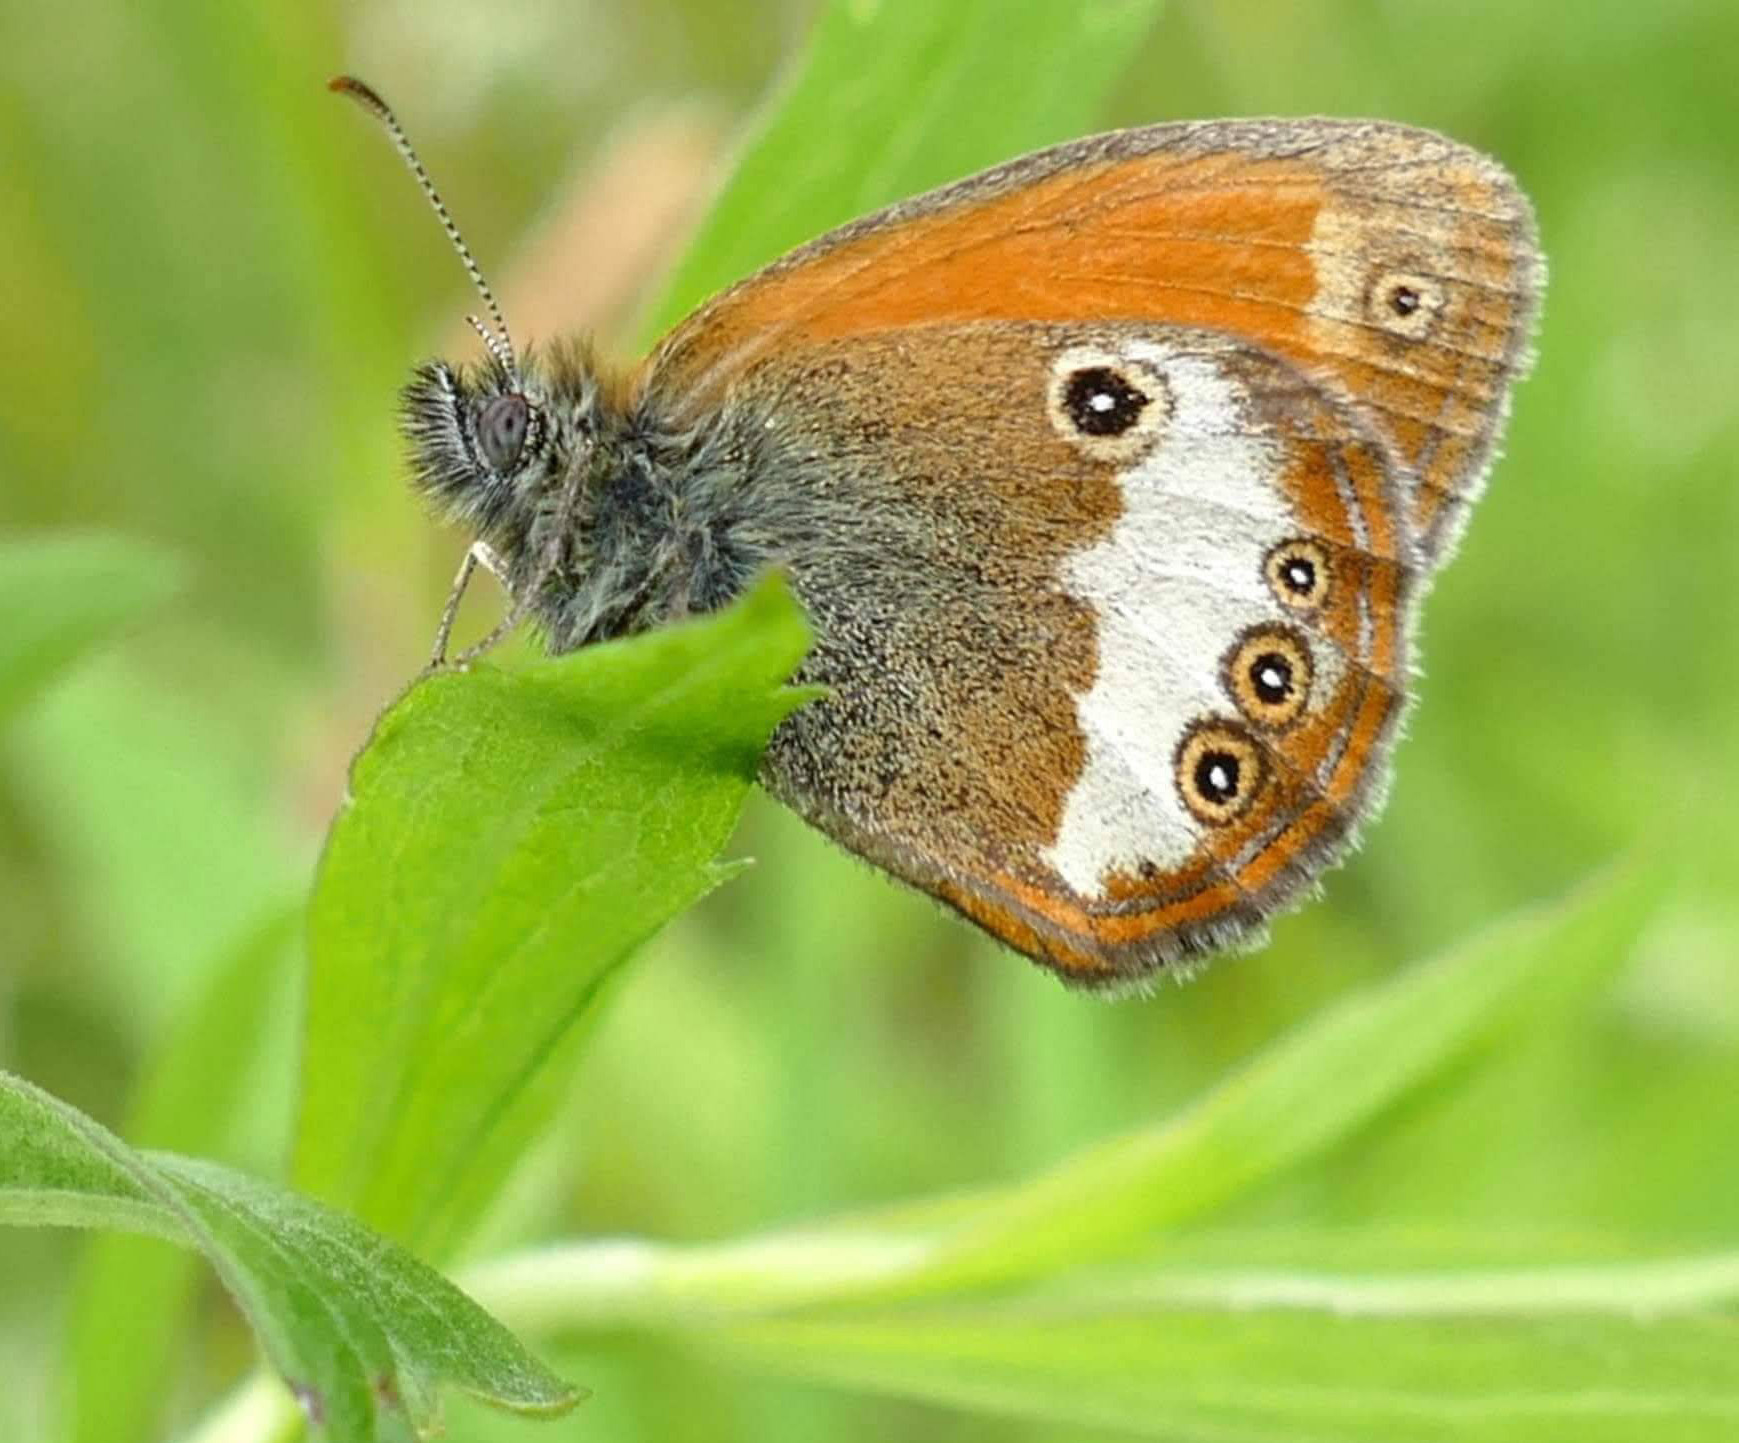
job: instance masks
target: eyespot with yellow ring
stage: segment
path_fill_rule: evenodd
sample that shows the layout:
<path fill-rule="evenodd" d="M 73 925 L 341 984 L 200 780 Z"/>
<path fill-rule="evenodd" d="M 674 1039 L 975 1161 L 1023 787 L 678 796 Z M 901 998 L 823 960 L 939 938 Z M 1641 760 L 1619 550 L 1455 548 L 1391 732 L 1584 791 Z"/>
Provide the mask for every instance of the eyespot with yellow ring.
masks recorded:
<path fill-rule="evenodd" d="M 1264 573 L 1272 593 L 1282 605 L 1295 612 L 1312 612 L 1320 610 L 1327 598 L 1332 580 L 1329 555 L 1322 545 L 1308 538 L 1296 538 L 1278 544 L 1270 550 L 1264 562 Z"/>
<path fill-rule="evenodd" d="M 1371 320 L 1390 334 L 1408 340 L 1422 340 L 1431 333 L 1445 307 L 1447 298 L 1444 287 L 1436 278 L 1421 273 L 1399 270 L 1384 270 L 1373 274 L 1367 288 L 1366 309 Z"/>
<path fill-rule="evenodd" d="M 1260 625 L 1247 630 L 1227 653 L 1222 663 L 1222 683 L 1243 716 L 1257 726 L 1271 730 L 1281 730 L 1298 720 L 1307 707 L 1314 674 L 1313 655 L 1303 635 L 1284 625 Z"/>
<path fill-rule="evenodd" d="M 1237 723 L 1207 719 L 1192 726 L 1178 746 L 1174 758 L 1174 780 L 1185 806 L 1199 822 L 1211 827 L 1227 826 L 1246 812 L 1266 780 L 1266 764 L 1260 745 Z"/>
<path fill-rule="evenodd" d="M 1138 358 L 1093 346 L 1073 346 L 1054 359 L 1047 396 L 1047 413 L 1056 432 L 1092 459 L 1121 466 L 1137 460 L 1153 448 L 1169 423 L 1173 403 L 1165 377 L 1153 366 Z"/>

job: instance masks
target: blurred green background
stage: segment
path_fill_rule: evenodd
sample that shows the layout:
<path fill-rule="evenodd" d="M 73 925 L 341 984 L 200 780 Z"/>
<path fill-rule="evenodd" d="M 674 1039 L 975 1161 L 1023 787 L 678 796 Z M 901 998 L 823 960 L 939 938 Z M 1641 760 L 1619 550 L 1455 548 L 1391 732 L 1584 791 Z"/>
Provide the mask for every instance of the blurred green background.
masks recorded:
<path fill-rule="evenodd" d="M 493 1222 L 493 1237 L 627 1232 L 696 1239 L 1022 1172 L 1177 1105 L 1315 1007 L 1641 846 L 1674 856 L 1676 888 L 1620 985 L 1574 1031 L 1554 1030 L 1411 1107 L 1405 1124 L 1247 1206 L 1238 1221 L 1450 1225 L 1499 1238 L 1613 1236 L 1671 1248 L 1730 1247 L 1739 1233 L 1739 284 L 1739 114 L 1734 107 L 1739 8 L 1724 4 L 1171 4 L 1127 67 L 1104 124 L 1226 114 L 1373 114 L 1437 127 L 1501 156 L 1535 198 L 1551 269 L 1537 371 L 1519 392 L 1505 460 L 1428 607 L 1421 692 L 1388 812 L 1318 903 L 1276 925 L 1273 946 L 1142 1003 L 1080 998 L 758 803 L 737 848 L 761 864 L 670 929 L 633 970 L 560 1125 Z M 237 1069 L 234 1117 L 206 1150 L 265 1172 L 280 1166 L 293 1061 L 294 994 L 280 938 L 369 721 L 420 666 L 462 539 L 436 531 L 403 487 L 392 410 L 406 367 L 433 350 L 469 352 L 464 278 L 390 148 L 322 82 L 353 69 L 393 100 L 524 339 L 588 327 L 625 354 L 753 110 L 803 43 L 813 8 L 802 0 L 242 5 L 108 2 L 0 10 L 0 523 L 7 535 L 107 531 L 158 543 L 182 564 L 180 597 L 11 721 L 0 740 L 0 1062 L 125 1131 L 139 1079 L 217 970 L 251 945 L 276 1039 Z M 736 1377 L 628 1337 L 573 1364 L 599 1399 L 542 1436 L 606 1439 L 1010 1438 L 1010 1425 Z M 0 1440 L 51 1438 L 76 1237 L 0 1234 Z M 166 1416 L 183 1419 L 248 1360 L 250 1346 L 210 1284 Z M 453 1437 L 498 1431 L 461 1410 Z M 491 621 L 479 587 L 464 630 Z"/>

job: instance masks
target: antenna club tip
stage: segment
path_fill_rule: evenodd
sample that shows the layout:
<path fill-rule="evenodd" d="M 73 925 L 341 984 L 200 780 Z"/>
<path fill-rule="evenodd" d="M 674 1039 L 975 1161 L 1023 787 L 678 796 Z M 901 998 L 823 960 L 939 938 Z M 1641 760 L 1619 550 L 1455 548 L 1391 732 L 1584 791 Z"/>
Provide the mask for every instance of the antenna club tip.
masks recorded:
<path fill-rule="evenodd" d="M 372 88 L 362 81 L 350 75 L 340 74 L 328 79 L 327 89 L 332 92 L 349 96 L 378 114 L 390 114 L 384 101 Z"/>
<path fill-rule="evenodd" d="M 491 353 L 512 378 L 518 375 L 507 327 L 499 306 L 404 132 L 389 107 L 371 87 L 353 76 L 341 74 L 330 78 L 326 84 L 329 91 L 349 96 L 371 112 L 384 127 L 433 208 L 473 283 L 486 304 L 500 337 L 470 317 Z"/>

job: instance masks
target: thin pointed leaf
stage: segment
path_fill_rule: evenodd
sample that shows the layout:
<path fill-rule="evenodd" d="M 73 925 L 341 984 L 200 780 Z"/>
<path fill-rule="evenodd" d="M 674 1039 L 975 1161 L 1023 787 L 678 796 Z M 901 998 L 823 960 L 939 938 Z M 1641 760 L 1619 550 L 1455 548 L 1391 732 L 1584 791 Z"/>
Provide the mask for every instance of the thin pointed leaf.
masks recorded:
<path fill-rule="evenodd" d="M 569 1314 L 577 1322 L 606 1317 L 682 1321 L 724 1313 L 769 1312 L 818 1301 L 842 1308 L 917 1294 L 956 1294 L 1037 1278 L 1141 1247 L 1348 1141 L 1380 1114 L 1524 1018 L 1539 1025 L 1595 988 L 1624 959 L 1657 906 L 1666 875 L 1662 866 L 1639 862 L 1604 875 L 1557 904 L 1528 909 L 1434 959 L 1347 998 L 1271 1048 L 1179 1116 L 1095 1146 L 1048 1171 L 1009 1187 L 909 1204 L 702 1250 L 616 1244 L 602 1257 L 581 1246 L 504 1262 L 482 1276 L 486 1286 L 526 1302 L 540 1321 Z"/>
<path fill-rule="evenodd" d="M 34 692 L 129 622 L 171 596 L 179 585 L 179 567 L 154 547 L 117 537 L 90 535 L 0 539 L 0 635 L 0 721 Z"/>
<path fill-rule="evenodd" d="M 1627 1443 L 1716 1443 L 1739 1430 L 1739 1370 L 1731 1366 L 1735 1317 L 1739 1315 L 1739 1258 L 1729 1255 L 1617 1265 L 1359 1277 L 1306 1271 L 1115 1275 L 981 1304 L 948 1304 L 876 1314 L 736 1324 L 722 1330 L 721 1345 L 735 1360 L 787 1376 L 1025 1421 L 1077 1428 L 1113 1428 L 1173 1443 Z"/>
<path fill-rule="evenodd" d="M 952 0 L 944 5 L 925 0 L 830 0 L 819 16 L 809 49 L 764 125 L 749 143 L 676 273 L 656 316 L 655 332 L 667 328 L 708 296 L 831 226 L 1045 144 L 1079 135 L 1097 124 L 1105 98 L 1160 9 L 1159 0 Z"/>
<path fill-rule="evenodd" d="M 1339 1144 L 1414 1089 L 1524 1017 L 1548 1015 L 1551 1000 L 1583 997 L 1630 956 L 1639 932 L 1657 908 L 1667 878 L 1662 865 L 1633 863 L 1584 886 L 1562 902 L 1528 910 L 1330 1009 L 1268 1051 L 1175 1119 L 1089 1148 L 1060 1166 L 966 1208 L 929 1261 L 897 1286 L 927 1291 L 948 1291 L 1038 1274 L 1124 1250 L 1149 1234 L 1194 1220 Z"/>

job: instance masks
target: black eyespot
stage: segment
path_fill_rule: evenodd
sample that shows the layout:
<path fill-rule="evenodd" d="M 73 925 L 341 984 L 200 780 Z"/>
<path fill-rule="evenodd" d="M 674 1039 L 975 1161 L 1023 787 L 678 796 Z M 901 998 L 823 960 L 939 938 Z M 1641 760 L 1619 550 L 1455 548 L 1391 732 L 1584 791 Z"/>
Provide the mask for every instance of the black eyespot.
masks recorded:
<path fill-rule="evenodd" d="M 1223 805 L 1238 794 L 1241 774 L 1241 760 L 1232 752 L 1220 750 L 1206 750 L 1197 759 L 1194 775 L 1196 789 L 1204 799 L 1217 805 Z"/>
<path fill-rule="evenodd" d="M 1134 386 L 1121 374 L 1107 367 L 1091 367 L 1075 371 L 1068 379 L 1063 398 L 1064 409 L 1073 425 L 1084 435 L 1096 437 L 1121 435 L 1135 425 L 1152 399 L 1148 394 Z"/>
<path fill-rule="evenodd" d="M 1308 705 L 1313 678 L 1313 656 L 1304 633 L 1283 624 L 1265 624 L 1248 629 L 1224 656 L 1221 674 L 1224 687 L 1242 715 L 1258 727 L 1276 732 L 1298 721 Z"/>
<path fill-rule="evenodd" d="M 1390 264 L 1374 269 L 1367 286 L 1364 304 L 1367 315 L 1380 329 L 1399 340 L 1424 341 L 1434 332 L 1445 308 L 1447 294 L 1443 280 L 1428 270 L 1397 269 Z"/>
<path fill-rule="evenodd" d="M 1268 651 L 1259 653 L 1250 663 L 1248 673 L 1252 689 L 1266 704 L 1277 705 L 1285 702 L 1293 693 L 1293 670 L 1291 662 L 1279 652 Z"/>
<path fill-rule="evenodd" d="M 1312 611 L 1322 606 L 1328 594 L 1330 583 L 1329 557 L 1325 549 L 1316 541 L 1301 538 L 1281 543 L 1269 552 L 1264 563 L 1264 572 L 1271 591 L 1281 604 L 1293 611 Z"/>
<path fill-rule="evenodd" d="M 477 420 L 478 443 L 485 459 L 496 472 L 504 474 L 512 470 L 518 462 L 530 425 L 531 407 L 522 395 L 514 393 L 495 396 L 485 404 Z"/>
<path fill-rule="evenodd" d="M 1193 726 L 1178 747 L 1175 760 L 1175 778 L 1181 798 L 1192 815 L 1203 824 L 1216 827 L 1232 823 L 1248 809 L 1261 787 L 1265 774 L 1263 753 L 1249 733 L 1232 722 L 1204 721 Z"/>

